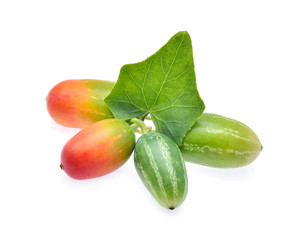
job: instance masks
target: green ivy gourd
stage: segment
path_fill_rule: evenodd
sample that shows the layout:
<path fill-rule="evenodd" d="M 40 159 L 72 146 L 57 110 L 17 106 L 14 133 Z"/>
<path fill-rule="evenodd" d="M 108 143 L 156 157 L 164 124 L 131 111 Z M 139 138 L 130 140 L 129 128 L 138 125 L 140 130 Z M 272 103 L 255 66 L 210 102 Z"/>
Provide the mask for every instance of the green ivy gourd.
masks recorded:
<path fill-rule="evenodd" d="M 186 135 L 180 148 L 184 159 L 186 161 L 208 166 L 222 168 L 228 168 L 239 167 L 247 165 L 254 161 L 262 150 L 262 146 L 260 141 L 254 131 L 244 124 L 238 121 L 215 114 L 207 113 L 203 113 L 201 116 L 191 129 Z"/>
<path fill-rule="evenodd" d="M 141 136 L 137 142 L 135 148 L 134 159 L 137 172 L 145 186 L 155 199 L 164 207 L 172 210 L 180 205 L 185 199 L 187 192 L 188 180 L 185 165 L 178 147 L 175 142 L 164 134 L 154 132 L 150 132 Z"/>

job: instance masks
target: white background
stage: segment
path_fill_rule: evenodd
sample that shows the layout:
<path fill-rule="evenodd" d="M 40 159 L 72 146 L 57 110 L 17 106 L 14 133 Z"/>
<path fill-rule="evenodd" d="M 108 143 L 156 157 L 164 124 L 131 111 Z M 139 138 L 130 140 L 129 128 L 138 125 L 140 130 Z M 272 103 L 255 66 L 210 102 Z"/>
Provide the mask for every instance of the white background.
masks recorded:
<path fill-rule="evenodd" d="M 305 239 L 305 196 L 304 118 L 305 42 L 305 13 L 304 1 L 287 0 L 225 1 L 131 1 L 76 1 L 57 0 L 49 1 L 26 1 L 0 0 L 0 104 L 1 110 L 0 221 L 0 238 L 5 240 L 16 239 L 166 239 L 294 239 Z M 189 191 L 185 202 L 173 212 L 161 207 L 149 194 L 136 174 L 132 158 L 116 172 L 100 178 L 82 181 L 70 179 L 59 167 L 62 146 L 79 130 L 65 128 L 55 124 L 46 111 L 45 99 L 50 89 L 61 80 L 87 78 L 116 80 L 122 65 L 142 61 L 155 52 L 177 32 L 186 29 L 192 37 L 196 73 L 199 92 L 206 105 L 206 112 L 212 112 L 239 120 L 252 128 L 258 135 L 264 147 L 257 160 L 250 165 L 239 169 L 215 169 L 188 163 Z"/>

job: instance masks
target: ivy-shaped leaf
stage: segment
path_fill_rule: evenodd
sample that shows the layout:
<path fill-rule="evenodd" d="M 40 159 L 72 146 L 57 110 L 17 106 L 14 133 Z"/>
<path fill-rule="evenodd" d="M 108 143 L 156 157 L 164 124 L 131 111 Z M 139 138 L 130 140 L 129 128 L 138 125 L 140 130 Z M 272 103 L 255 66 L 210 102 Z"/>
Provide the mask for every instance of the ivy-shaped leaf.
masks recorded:
<path fill-rule="evenodd" d="M 197 90 L 192 48 L 191 39 L 187 32 L 178 32 L 162 48 L 149 58 L 139 63 L 124 65 L 121 69 L 118 80 L 111 93 L 105 100 L 106 103 L 116 118 L 125 120 L 144 115 L 150 113 L 157 131 L 162 133 L 172 138 L 179 145 L 185 135 L 202 113 L 205 107 L 203 102 Z"/>

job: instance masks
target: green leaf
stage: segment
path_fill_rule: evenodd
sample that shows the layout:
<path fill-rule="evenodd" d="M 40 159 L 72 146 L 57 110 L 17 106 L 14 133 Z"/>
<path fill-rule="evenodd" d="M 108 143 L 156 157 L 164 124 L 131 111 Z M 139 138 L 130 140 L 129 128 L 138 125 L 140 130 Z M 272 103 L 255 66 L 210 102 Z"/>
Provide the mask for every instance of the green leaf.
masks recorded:
<path fill-rule="evenodd" d="M 185 135 L 202 113 L 205 107 L 203 102 L 197 90 L 192 48 L 191 39 L 187 32 L 178 32 L 162 48 L 149 58 L 139 63 L 124 65 L 121 69 L 118 80 L 110 94 L 105 100 L 106 103 L 116 118 L 125 120 L 144 115 L 150 113 L 157 131 L 167 135 L 180 144 Z"/>

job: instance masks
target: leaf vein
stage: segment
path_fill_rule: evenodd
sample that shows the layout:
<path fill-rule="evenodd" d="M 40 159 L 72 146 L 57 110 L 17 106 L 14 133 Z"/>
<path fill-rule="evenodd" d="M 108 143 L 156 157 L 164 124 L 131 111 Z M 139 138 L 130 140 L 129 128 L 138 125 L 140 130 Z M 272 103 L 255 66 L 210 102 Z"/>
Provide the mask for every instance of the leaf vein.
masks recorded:
<path fill-rule="evenodd" d="M 133 101 L 127 93 L 124 87 L 123 90 L 126 96 L 129 100 L 132 105 L 138 108 L 143 111 L 147 111 L 146 110 L 142 108 L 133 102 Z"/>
<path fill-rule="evenodd" d="M 167 121 L 165 121 L 158 117 L 154 114 L 151 113 L 152 117 L 153 116 L 159 121 L 163 122 L 172 136 L 175 140 L 175 135 L 173 133 L 170 129 L 168 124 Z"/>
<path fill-rule="evenodd" d="M 186 34 L 184 34 L 177 49 L 175 53 L 175 55 L 168 71 L 164 79 L 163 80 L 163 81 L 158 93 L 152 106 L 151 109 L 153 108 L 155 104 L 158 99 L 163 88 L 169 74 L 173 66 L 173 64 L 174 64 L 179 50 L 184 39 L 185 35 Z M 162 64 L 161 65 L 162 67 Z"/>
<path fill-rule="evenodd" d="M 148 109 L 148 106 L 145 94 L 144 93 L 144 88 L 147 77 L 147 75 L 149 71 L 153 61 L 151 60 L 148 68 L 145 74 L 145 76 L 143 80 L 142 88 L 141 89 L 143 98 L 147 109 Z"/>
<path fill-rule="evenodd" d="M 186 73 L 190 68 L 191 64 L 189 64 L 185 71 L 181 73 L 181 74 L 174 78 L 172 78 L 168 80 L 167 79 L 167 83 L 169 83 L 178 79 Z"/>
<path fill-rule="evenodd" d="M 137 86 L 141 89 L 143 88 L 139 85 L 139 84 L 134 78 L 130 72 L 129 72 L 126 68 L 122 69 L 128 73 L 130 77 Z"/>
<path fill-rule="evenodd" d="M 175 107 L 180 108 L 190 108 L 201 109 L 201 107 L 195 106 L 181 105 L 171 105 L 160 109 L 154 110 L 153 113 L 163 111 L 168 109 L 171 108 Z"/>
<path fill-rule="evenodd" d="M 185 92 L 188 87 L 189 87 L 192 82 L 190 81 L 183 90 L 172 104 L 173 105 L 171 105 L 167 107 L 164 108 L 168 108 L 176 104 L 180 98 Z M 159 111 L 160 111 L 160 109 L 157 109 L 155 110 L 154 111 L 154 112 Z M 161 109 L 162 110 L 163 110 L 165 109 Z"/>
<path fill-rule="evenodd" d="M 166 73 L 163 66 L 163 59 L 164 51 L 163 49 L 160 59 L 160 64 L 162 72 L 166 77 Z"/>

